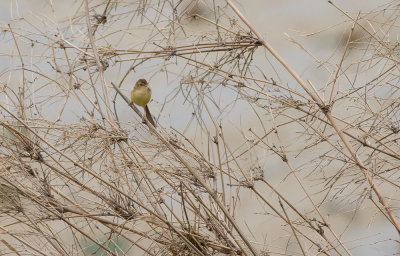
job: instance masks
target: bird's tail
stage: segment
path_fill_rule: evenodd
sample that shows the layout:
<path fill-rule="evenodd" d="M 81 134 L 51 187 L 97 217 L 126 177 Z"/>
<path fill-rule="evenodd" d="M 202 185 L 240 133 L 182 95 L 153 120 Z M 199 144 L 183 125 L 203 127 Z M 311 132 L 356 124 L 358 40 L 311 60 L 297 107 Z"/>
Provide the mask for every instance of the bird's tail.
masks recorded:
<path fill-rule="evenodd" d="M 154 120 L 147 105 L 146 105 L 144 109 L 145 109 L 145 114 L 148 121 L 155 127 L 156 127 L 155 121 Z"/>

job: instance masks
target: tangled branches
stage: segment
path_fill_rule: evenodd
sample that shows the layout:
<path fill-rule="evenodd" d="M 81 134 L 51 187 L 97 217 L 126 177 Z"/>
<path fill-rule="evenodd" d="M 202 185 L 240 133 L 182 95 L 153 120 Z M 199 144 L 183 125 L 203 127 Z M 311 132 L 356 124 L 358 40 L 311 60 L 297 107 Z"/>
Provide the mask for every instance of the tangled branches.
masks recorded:
<path fill-rule="evenodd" d="M 1 76 L 0 129 L 0 222 L 1 250 L 18 254 L 63 255 L 255 255 L 295 254 L 312 255 L 352 255 L 353 247 L 347 236 L 360 214 L 383 216 L 395 231 L 400 232 L 395 210 L 400 206 L 394 196 L 398 194 L 399 131 L 398 46 L 391 37 L 398 27 L 397 5 L 389 4 L 365 14 L 351 15 L 330 2 L 346 19 L 342 24 L 347 34 L 344 45 L 325 62 L 319 62 L 328 80 L 307 79 L 307 83 L 270 45 L 231 1 L 83 1 L 73 6 L 76 11 L 64 21 L 53 2 L 49 1 L 51 14 L 24 19 L 2 27 L 5 39 L 13 47 L 0 58 L 9 60 Z M 159 125 L 157 129 L 142 119 L 141 110 L 128 104 L 126 96 L 136 80 L 145 76 L 153 90 L 153 100 L 150 104 Z M 373 240 L 399 240 L 389 232 L 384 232 Z"/>

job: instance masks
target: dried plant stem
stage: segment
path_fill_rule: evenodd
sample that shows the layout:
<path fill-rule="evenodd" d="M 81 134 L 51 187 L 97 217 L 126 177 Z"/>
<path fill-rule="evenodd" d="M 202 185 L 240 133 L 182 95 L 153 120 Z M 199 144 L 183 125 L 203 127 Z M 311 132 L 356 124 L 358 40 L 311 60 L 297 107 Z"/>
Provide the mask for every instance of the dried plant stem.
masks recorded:
<path fill-rule="evenodd" d="M 396 229 L 400 236 L 400 224 L 387 202 L 387 201 L 379 189 L 374 182 L 368 171 L 364 165 L 358 157 L 348 140 L 345 136 L 343 132 L 338 126 L 336 122 L 329 109 L 329 106 L 326 106 L 310 91 L 305 83 L 299 76 L 285 61 L 263 38 L 261 34 L 255 29 L 230 0 L 225 0 L 228 4 L 233 10 L 248 27 L 257 37 L 262 45 L 275 57 L 290 74 L 299 84 L 314 101 L 321 109 L 322 111 L 328 119 L 331 125 L 335 130 L 341 139 L 343 143 L 352 156 L 355 161 L 360 168 L 365 177 L 387 213 L 393 225 Z"/>
<path fill-rule="evenodd" d="M 8 28 L 10 31 L 12 35 L 18 54 L 21 64 L 21 70 L 22 74 L 21 81 L 21 91 L 19 91 L 20 97 L 19 96 L 20 113 L 23 120 L 26 120 L 25 105 L 25 65 L 22 57 L 21 52 L 16 39 L 13 31 L 10 24 L 8 24 Z"/>
<path fill-rule="evenodd" d="M 320 40 L 319 33 L 338 43 L 334 49 L 329 45 L 315 53 L 298 40 L 288 39 L 310 58 L 301 59 L 305 72 L 314 74 L 311 79 L 305 79 L 277 53 L 236 7 L 233 0 L 167 0 L 107 1 L 77 0 L 68 11 L 62 1 L 49 0 L 49 7 L 25 14 L 26 2 L 12 1 L 10 10 L 13 19 L 1 26 L 4 38 L 0 55 L 3 65 L 0 84 L 0 238 L 0 251 L 17 255 L 88 255 L 96 254 L 119 255 L 298 255 L 352 255 L 362 247 L 368 250 L 392 242 L 388 250 L 395 250 L 399 219 L 394 214 L 400 203 L 393 199 L 399 193 L 400 123 L 398 47 L 392 36 L 397 33 L 399 19 L 398 6 L 392 2 L 351 14 L 329 1 L 325 7 L 339 11 L 332 13 L 344 17 L 345 21 L 307 35 L 302 40 Z M 127 92 L 137 78 L 144 78 L 152 84 L 153 94 L 151 103 L 158 113 L 159 127 L 153 127 L 143 115 L 143 109 L 130 103 Z M 376 221 L 376 207 L 390 225 L 377 235 L 362 226 L 381 227 L 381 221 Z M 291 15 L 292 21 L 304 18 Z"/>
<path fill-rule="evenodd" d="M 336 83 L 337 79 L 342 68 L 341 68 L 347 52 L 348 51 L 349 43 L 354 31 L 354 29 L 356 25 L 359 18 L 360 12 L 359 13 L 356 20 L 354 22 L 352 26 L 351 30 L 349 34 L 346 42 L 346 46 L 344 50 L 338 66 L 337 69 L 337 71 L 332 82 L 331 88 L 328 99 L 328 105 L 331 104 L 332 99 L 334 90 Z M 317 94 L 317 91 L 316 92 Z"/>
<path fill-rule="evenodd" d="M 182 157 L 173 147 L 170 142 L 167 141 L 165 137 L 160 134 L 148 121 L 149 120 L 145 119 L 147 125 L 151 131 L 177 158 L 188 170 L 197 180 L 201 185 L 207 192 L 218 206 L 223 212 L 225 216 L 233 226 L 238 234 L 242 239 L 249 249 L 253 255 L 258 255 L 252 245 L 248 240 L 239 226 L 226 208 L 223 202 L 220 201 L 217 194 L 209 187 L 203 179 Z M 116 85 L 112 83 L 112 84 L 116 90 L 129 105 L 128 98 L 122 94 L 122 93 Z"/>
<path fill-rule="evenodd" d="M 88 0 L 84 0 L 85 12 L 88 31 L 89 32 L 88 34 L 90 41 L 94 57 L 95 57 L 96 62 L 100 78 L 100 81 L 102 85 L 103 95 L 109 120 L 111 121 L 114 119 L 111 110 L 109 99 L 108 91 L 104 75 L 104 66 L 100 58 L 94 38 L 94 33 L 90 20 L 89 7 Z M 113 123 L 110 124 L 113 125 Z"/>
<path fill-rule="evenodd" d="M 28 243 L 27 243 L 16 235 L 15 235 L 4 227 L 0 225 L 0 230 L 1 230 L 5 233 L 9 235 L 15 239 L 29 248 L 33 250 L 39 254 L 44 256 L 48 256 L 47 255 L 34 247 Z"/>
<path fill-rule="evenodd" d="M 172 229 L 197 253 L 200 255 L 204 254 L 195 246 L 174 227 L 169 221 L 165 219 L 161 216 L 155 213 L 150 209 L 136 200 L 134 198 L 112 184 L 108 181 L 104 179 L 97 174 L 87 168 L 76 162 L 71 158 L 56 148 L 43 138 L 24 122 L 16 116 L 1 104 L 0 103 L 0 107 L 2 108 L 17 120 L 38 138 L 58 153 L 70 161 L 83 170 L 89 173 L 96 178 L 108 186 L 112 188 L 142 207 L 142 208 L 151 213 L 160 220 L 166 224 Z M 103 197 L 90 188 L 83 184 L 73 177 L 67 177 L 72 181 L 78 184 L 82 187 L 95 194 L 101 198 Z M 44 148 L 41 148 L 42 151 L 45 152 L 52 158 L 51 154 L 47 152 Z M 58 173 L 64 176 L 66 175 L 60 172 Z M 48 167 L 52 167 L 49 164 Z"/>
<path fill-rule="evenodd" d="M 300 240 L 294 227 L 291 220 L 290 219 L 280 198 L 279 199 L 279 203 L 282 209 L 287 220 L 287 222 L 292 230 L 292 231 L 299 246 L 301 250 L 303 255 L 305 256 L 307 255 Z"/>

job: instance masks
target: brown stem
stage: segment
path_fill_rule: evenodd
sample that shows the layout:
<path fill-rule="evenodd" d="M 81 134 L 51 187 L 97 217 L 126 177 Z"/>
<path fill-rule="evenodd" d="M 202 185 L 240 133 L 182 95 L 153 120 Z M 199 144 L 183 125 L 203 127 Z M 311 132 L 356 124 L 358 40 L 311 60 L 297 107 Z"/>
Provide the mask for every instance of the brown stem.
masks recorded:
<path fill-rule="evenodd" d="M 389 216 L 390 219 L 400 236 L 400 225 L 396 217 L 379 189 L 375 184 L 372 178 L 368 173 L 366 168 L 359 158 L 348 140 L 337 124 L 329 109 L 310 91 L 305 83 L 299 76 L 284 60 L 263 38 L 261 34 L 255 29 L 230 0 L 225 0 L 228 4 L 233 10 L 248 27 L 257 37 L 262 45 L 273 55 L 292 76 L 306 92 L 317 104 L 328 119 L 330 123 L 337 133 L 341 139 L 343 143 L 354 159 L 376 195 Z"/>

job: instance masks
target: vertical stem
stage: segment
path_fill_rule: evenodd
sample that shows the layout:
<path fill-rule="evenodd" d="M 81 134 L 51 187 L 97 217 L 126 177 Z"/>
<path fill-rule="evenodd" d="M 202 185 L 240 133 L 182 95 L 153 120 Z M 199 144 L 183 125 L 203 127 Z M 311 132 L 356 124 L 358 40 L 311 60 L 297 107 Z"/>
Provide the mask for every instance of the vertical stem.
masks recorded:
<path fill-rule="evenodd" d="M 108 118 L 113 121 L 113 116 L 111 110 L 107 88 L 104 76 L 104 68 L 99 56 L 95 42 L 94 37 L 94 35 L 92 27 L 90 20 L 89 11 L 88 0 L 84 0 L 85 11 L 86 15 L 86 21 L 88 28 L 88 34 L 90 41 L 97 66 L 102 86 L 103 91 L 103 95 L 107 111 Z"/>
<path fill-rule="evenodd" d="M 21 114 L 21 116 L 24 121 L 26 120 L 25 107 L 25 69 L 24 62 L 22 57 L 21 52 L 16 39 L 13 31 L 9 23 L 8 25 L 10 32 L 12 35 L 15 45 L 17 49 L 21 64 L 22 76 L 22 88 L 20 92 L 20 98 L 19 98 L 21 109 L 20 108 Z"/>

